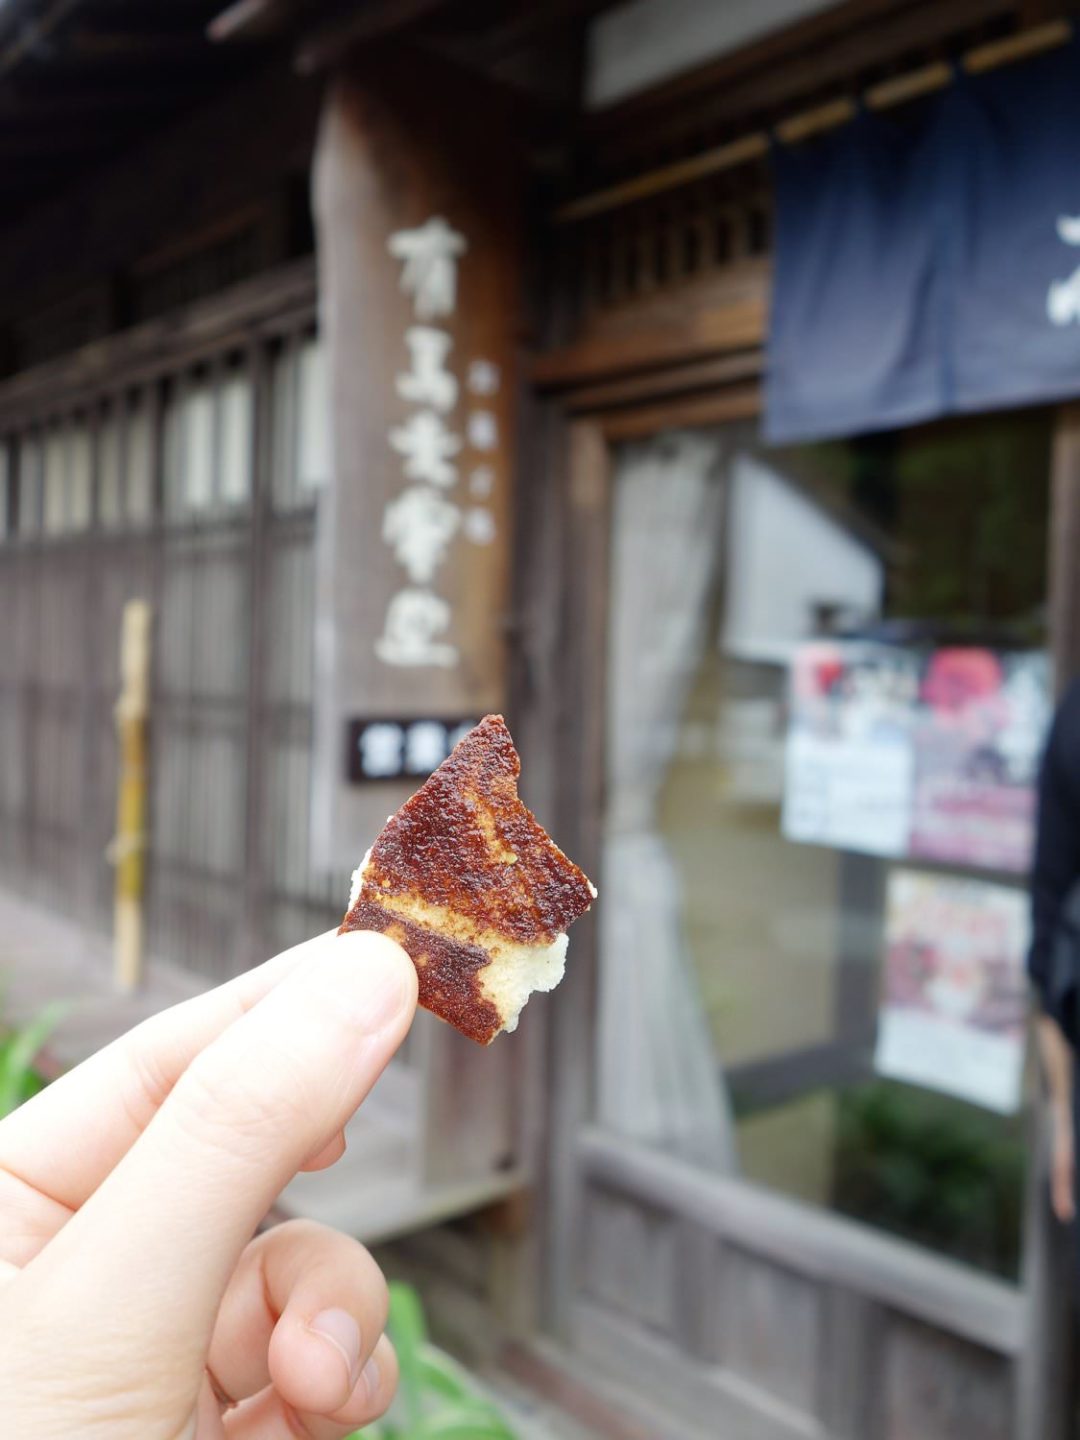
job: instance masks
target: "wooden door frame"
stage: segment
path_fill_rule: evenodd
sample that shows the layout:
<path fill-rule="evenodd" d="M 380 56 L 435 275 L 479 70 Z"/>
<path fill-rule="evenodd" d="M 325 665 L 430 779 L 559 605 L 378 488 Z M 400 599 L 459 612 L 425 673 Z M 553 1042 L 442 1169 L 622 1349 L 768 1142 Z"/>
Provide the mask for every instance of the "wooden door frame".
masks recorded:
<path fill-rule="evenodd" d="M 526 618 L 554 605 L 559 616 L 544 665 L 548 697 L 528 724 L 529 695 L 515 684 L 529 756 L 556 741 L 558 765 L 548 764 L 543 792 L 556 832 L 600 883 L 608 570 L 613 445 L 669 428 L 720 424 L 761 415 L 768 269 L 759 266 L 760 294 L 732 305 L 709 295 L 705 320 L 697 311 L 684 351 L 673 338 L 689 309 L 666 302 L 658 324 L 639 319 L 632 345 L 620 345 L 619 323 L 565 350 L 541 356 L 534 365 L 533 433 L 542 434 L 522 495 L 518 553 L 524 555 L 537 533 L 541 510 L 549 510 L 562 563 L 549 574 L 525 573 L 521 612 Z M 548 1100 L 543 1142 L 535 1151 L 540 1193 L 541 1319 L 560 1339 L 572 1341 L 575 1279 L 586 1179 L 583 1156 L 602 1174 L 636 1173 L 637 1182 L 656 1189 L 664 1160 L 625 1147 L 591 1128 L 596 1025 L 597 935 L 591 919 L 576 938 L 574 962 L 546 1021 L 541 1068 Z M 1065 1371 L 1060 1310 L 1060 1238 L 1053 1232 L 1044 1196 L 1045 1163 L 1035 1162 L 1026 1197 L 1023 1272 L 1013 1305 L 995 1283 L 948 1295 L 947 1307 L 969 1338 L 991 1346 L 1015 1364 L 1015 1440 L 1063 1440 Z M 1050 643 L 1060 675 L 1080 671 L 1080 447 L 1080 404 L 1057 411 L 1051 477 L 1049 604 Z M 931 1280 L 940 1271 L 943 1297 L 950 1289 L 947 1263 L 880 1236 L 881 1286 L 890 1303 L 903 1304 L 902 1252 Z M 679 1182 L 702 1203 L 744 1205 L 754 1188 L 741 1181 L 713 1181 L 684 1174 Z M 804 1209 L 799 1223 L 815 1232 L 811 1244 L 830 1250 L 847 1232 L 864 1247 L 868 1238 L 854 1224 Z M 973 1307 L 988 1303 L 1001 1312 L 980 1335 Z"/>

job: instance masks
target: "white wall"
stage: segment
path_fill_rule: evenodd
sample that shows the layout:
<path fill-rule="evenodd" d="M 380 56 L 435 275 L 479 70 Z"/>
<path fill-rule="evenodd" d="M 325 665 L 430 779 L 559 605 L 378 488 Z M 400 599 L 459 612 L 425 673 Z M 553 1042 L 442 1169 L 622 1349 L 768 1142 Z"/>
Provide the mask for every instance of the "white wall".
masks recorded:
<path fill-rule="evenodd" d="M 792 646 L 809 634 L 815 605 L 824 602 L 850 608 L 869 618 L 880 614 L 884 573 L 882 562 L 872 550 L 774 472 L 761 458 L 738 454 L 731 466 L 725 617 L 722 643 L 726 653 L 748 660 L 783 662 L 789 658 Z"/>
<path fill-rule="evenodd" d="M 596 18 L 589 30 L 585 100 L 589 108 L 600 108 L 749 43 L 809 15 L 832 8 L 837 0 L 630 0 Z"/>

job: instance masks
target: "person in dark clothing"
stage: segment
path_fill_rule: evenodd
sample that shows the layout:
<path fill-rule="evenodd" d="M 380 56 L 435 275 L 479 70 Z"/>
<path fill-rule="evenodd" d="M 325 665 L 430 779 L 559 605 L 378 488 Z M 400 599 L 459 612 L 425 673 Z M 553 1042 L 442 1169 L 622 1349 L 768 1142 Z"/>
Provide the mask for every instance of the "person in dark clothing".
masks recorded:
<path fill-rule="evenodd" d="M 1037 832 L 1031 884 L 1032 940 L 1028 970 L 1043 1002 L 1037 1021 L 1038 1042 L 1050 1098 L 1052 1125 L 1051 1199 L 1056 1216 L 1065 1223 L 1075 1217 L 1075 1118 L 1077 1114 L 1074 1052 L 1048 1002 L 1054 945 L 1066 900 L 1080 879 L 1080 681 L 1073 682 L 1058 707 L 1046 746 L 1039 779 Z"/>

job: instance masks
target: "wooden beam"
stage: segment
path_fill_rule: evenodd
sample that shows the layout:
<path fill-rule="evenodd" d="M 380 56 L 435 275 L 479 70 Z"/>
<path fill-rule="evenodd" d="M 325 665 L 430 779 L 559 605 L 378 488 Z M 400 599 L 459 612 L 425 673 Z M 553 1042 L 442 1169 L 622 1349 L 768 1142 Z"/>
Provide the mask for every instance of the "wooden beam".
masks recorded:
<path fill-rule="evenodd" d="M 685 107 L 695 97 L 722 97 L 724 112 L 767 108 L 849 76 L 852 72 L 898 54 L 929 48 L 964 30 L 1014 13 L 1015 0 L 951 0 L 946 6 L 938 0 L 850 0 L 678 76 L 665 83 L 594 114 L 589 123 L 593 132 L 616 132 L 634 120 Z"/>
<path fill-rule="evenodd" d="M 766 261 L 751 260 L 731 267 L 728 273 L 682 287 L 681 291 L 625 307 L 620 313 L 598 317 L 574 344 L 537 355 L 532 370 L 533 383 L 545 390 L 573 390 L 668 367 L 684 367 L 690 363 L 737 352 L 757 350 L 764 344 L 771 271 Z"/>
<path fill-rule="evenodd" d="M 578 1148 L 590 1181 L 682 1215 L 735 1245 L 794 1271 L 827 1281 L 1011 1358 L 1022 1354 L 1028 1309 L 1018 1288 L 896 1239 L 744 1181 L 721 1176 L 598 1130 L 583 1130 Z"/>
<path fill-rule="evenodd" d="M 10 83 L 0 94 L 0 123 L 10 119 L 32 122 L 53 118 L 66 120 L 118 115 L 129 117 L 133 111 L 162 111 L 192 97 L 191 83 L 165 82 L 151 87 L 142 82 L 128 87 L 121 83 L 83 87 L 68 84 L 49 86 L 43 77 L 36 80 L 33 88 Z"/>
<path fill-rule="evenodd" d="M 218 43 L 232 40 L 242 36 L 248 38 L 253 34 L 266 34 L 286 10 L 282 0 L 237 0 L 213 18 L 206 27 L 206 35 L 211 42 Z"/>
<path fill-rule="evenodd" d="M 302 74 L 310 74 L 332 63 L 352 47 L 384 38 L 393 33 L 413 26 L 446 6 L 449 0 L 369 0 L 341 18 L 316 29 L 300 44 L 295 61 L 297 70 Z"/>
<path fill-rule="evenodd" d="M 206 57 L 212 53 L 206 37 L 198 30 L 155 31 L 151 29 L 111 30 L 80 26 L 65 33 L 61 47 L 66 54 L 89 60 L 136 59 L 141 62 L 185 62 L 199 56 Z"/>
<path fill-rule="evenodd" d="M 39 18 L 33 18 L 29 12 L 10 40 L 0 52 L 0 77 L 12 73 L 21 62 L 45 44 L 56 29 L 80 4 L 83 0 L 54 0 Z"/>
<path fill-rule="evenodd" d="M 617 209 L 654 195 L 669 192 L 713 174 L 720 173 L 766 153 L 771 139 L 768 130 L 756 130 L 695 156 L 647 171 L 631 180 L 576 199 L 556 209 L 553 218 L 559 223 L 570 223 Z M 968 73 L 981 73 L 1066 44 L 1073 34 L 1070 22 L 1058 21 L 970 50 L 961 59 Z M 781 143 L 792 144 L 851 121 L 858 112 L 857 102 L 846 94 L 778 122 L 771 131 Z M 896 77 L 876 86 L 863 97 L 871 107 L 880 110 L 942 87 L 949 82 L 951 73 L 945 65 L 933 65 Z"/>
<path fill-rule="evenodd" d="M 1059 692 L 1080 672 L 1080 569 L 1076 562 L 1080 552 L 1080 402 L 1059 407 L 1056 414 L 1051 466 L 1051 494 L 1048 567 L 1049 573 L 1049 640 Z"/>

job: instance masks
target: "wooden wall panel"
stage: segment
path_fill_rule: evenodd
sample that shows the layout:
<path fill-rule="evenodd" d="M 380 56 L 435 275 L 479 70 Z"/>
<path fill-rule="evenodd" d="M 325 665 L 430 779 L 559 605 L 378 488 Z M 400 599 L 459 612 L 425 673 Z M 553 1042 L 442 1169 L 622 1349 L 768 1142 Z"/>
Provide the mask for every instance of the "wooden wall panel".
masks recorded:
<path fill-rule="evenodd" d="M 728 1247 L 720 1273 L 721 1332 L 719 1358 L 727 1368 L 774 1396 L 812 1415 L 817 1407 L 823 1332 L 823 1289 L 809 1280 L 739 1250 Z"/>
<path fill-rule="evenodd" d="M 678 1306 L 676 1261 L 677 1227 L 672 1217 L 660 1210 L 603 1190 L 591 1193 L 585 1217 L 583 1245 L 584 1284 L 586 1292 L 598 1302 L 649 1327 L 670 1334 L 674 1331 Z"/>
<path fill-rule="evenodd" d="M 883 1440 L 1006 1440 L 1012 1435 L 1013 1396 L 1009 1365 L 991 1353 L 912 1320 L 895 1317 L 887 1328 L 880 1388 L 882 1411 L 876 1430 Z"/>

